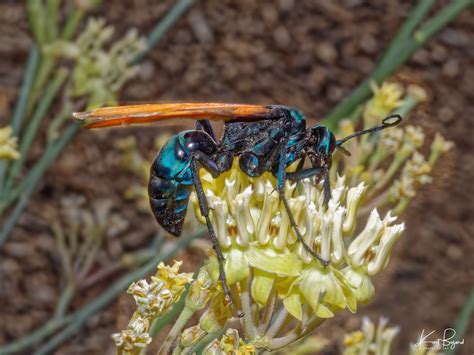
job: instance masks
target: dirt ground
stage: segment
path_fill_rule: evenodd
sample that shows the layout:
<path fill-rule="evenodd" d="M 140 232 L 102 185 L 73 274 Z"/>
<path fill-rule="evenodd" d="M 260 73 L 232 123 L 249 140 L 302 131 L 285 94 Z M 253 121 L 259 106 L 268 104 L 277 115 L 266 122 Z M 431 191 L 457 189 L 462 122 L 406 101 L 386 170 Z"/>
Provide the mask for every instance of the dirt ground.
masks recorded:
<path fill-rule="evenodd" d="M 336 2 L 283 0 L 273 1 L 241 0 L 204 0 L 198 2 L 159 44 L 142 64 L 138 77 L 129 83 L 121 95 L 122 103 L 164 101 L 217 101 L 288 104 L 300 108 L 310 117 L 323 117 L 367 75 L 415 2 L 344 0 Z M 425 128 L 429 140 L 437 130 L 457 146 L 442 158 L 433 174 L 434 182 L 423 187 L 404 217 L 408 229 L 397 246 L 389 268 L 376 278 L 376 297 L 370 305 L 363 307 L 354 315 L 344 312 L 321 327 L 321 333 L 334 341 L 326 353 L 339 353 L 338 339 L 345 329 L 355 329 L 364 314 L 376 320 L 383 315 L 402 329 L 394 345 L 394 354 L 405 354 L 408 344 L 417 340 L 422 330 L 440 333 L 453 323 L 474 283 L 474 220 L 469 213 L 473 213 L 474 143 L 473 137 L 474 97 L 474 8 L 470 8 L 409 61 L 398 74 L 399 78 L 417 82 L 429 92 L 429 101 L 409 116 L 409 121 Z M 83 194 L 89 202 L 103 197 L 113 201 L 113 210 L 129 222 L 125 237 L 107 250 L 106 258 L 117 259 L 124 252 L 146 246 L 155 228 L 153 217 L 138 211 L 135 205 L 124 197 L 124 192 L 132 182 L 141 183 L 141 179 L 121 168 L 116 140 L 131 135 L 138 137 L 140 149 L 151 162 L 154 154 L 153 140 L 164 128 L 133 128 L 99 133 L 81 132 L 46 175 L 8 243 L 0 253 L 1 282 L 0 299 L 0 344 L 25 335 L 45 322 L 53 312 L 60 282 L 60 266 L 49 226 L 60 207 L 60 197 Z M 10 115 L 19 86 L 30 43 L 30 38 L 24 6 L 17 1 L 1 1 L 0 6 L 0 114 L 2 126 Z M 85 328 L 60 348 L 58 354 L 99 354 L 113 349 L 109 335 L 123 327 L 132 310 L 129 296 L 124 295 L 102 312 L 91 319 Z M 128 28 L 135 27 L 145 35 L 173 1 L 110 0 L 93 12 L 115 26 L 117 36 L 124 34 Z M 80 293 L 72 305 L 73 309 L 97 295 L 104 285 L 99 283 Z M 458 354 L 472 354 L 474 350 L 474 321 L 472 323 Z M 190 259 L 184 269 L 191 270 L 204 257 L 199 250 L 192 249 L 177 257 Z"/>

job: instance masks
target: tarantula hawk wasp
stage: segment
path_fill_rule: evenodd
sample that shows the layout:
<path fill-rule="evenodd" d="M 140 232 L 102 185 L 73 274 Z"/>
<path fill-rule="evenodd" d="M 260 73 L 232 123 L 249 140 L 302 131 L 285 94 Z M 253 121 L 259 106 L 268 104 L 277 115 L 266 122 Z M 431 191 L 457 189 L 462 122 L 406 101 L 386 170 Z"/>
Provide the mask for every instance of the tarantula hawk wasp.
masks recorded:
<path fill-rule="evenodd" d="M 206 220 L 208 231 L 219 261 L 219 278 L 228 301 L 232 304 L 232 298 L 226 280 L 223 263 L 224 258 L 218 244 L 215 232 L 210 220 L 208 205 L 198 172 L 199 168 L 204 168 L 216 177 L 231 168 L 234 157 L 238 157 L 240 169 L 250 177 L 256 177 L 267 171 L 273 173 L 277 180 L 277 190 L 288 214 L 291 226 L 303 247 L 324 265 L 328 264 L 304 242 L 284 194 L 285 180 L 296 181 L 314 176 L 324 180 L 324 202 L 328 202 L 331 196 L 329 176 L 332 154 L 336 148 L 340 149 L 346 154 L 351 154 L 341 146 L 349 139 L 384 129 L 399 124 L 403 118 L 396 114 L 386 117 L 379 126 L 357 132 L 337 141 L 334 135 L 326 126 L 317 125 L 307 128 L 304 115 L 296 109 L 287 106 L 275 105 L 270 106 L 222 103 L 166 103 L 100 108 L 89 112 L 73 113 L 87 128 L 100 128 L 120 125 L 143 124 L 169 119 L 196 119 L 196 129 L 180 132 L 168 140 L 156 157 L 151 167 L 148 191 L 151 207 L 158 222 L 164 229 L 177 237 L 181 234 L 190 194 L 194 185 L 198 199 L 201 213 Z M 209 120 L 224 120 L 224 131 L 221 140 L 217 139 Z M 295 172 L 287 172 L 286 168 L 300 158 L 300 162 Z M 303 168 L 305 157 L 310 159 L 312 168 Z"/>

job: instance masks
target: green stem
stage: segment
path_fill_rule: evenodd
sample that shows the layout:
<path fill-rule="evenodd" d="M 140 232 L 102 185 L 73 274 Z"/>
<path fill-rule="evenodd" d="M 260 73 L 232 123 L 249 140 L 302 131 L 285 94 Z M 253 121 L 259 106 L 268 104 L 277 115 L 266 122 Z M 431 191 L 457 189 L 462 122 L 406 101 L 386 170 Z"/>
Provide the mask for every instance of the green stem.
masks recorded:
<path fill-rule="evenodd" d="M 13 228 L 25 207 L 39 180 L 47 169 L 57 158 L 67 144 L 73 137 L 80 127 L 74 123 L 69 126 L 59 140 L 58 140 L 48 148 L 46 152 L 29 172 L 25 179 L 24 178 L 20 185 L 21 189 L 21 197 L 17 202 L 15 207 L 11 214 L 2 226 L 0 233 L 0 247 L 5 242 L 9 234 Z M 0 206 L 0 211 L 4 208 L 8 206 Z"/>
<path fill-rule="evenodd" d="M 423 0 L 419 1 L 415 8 L 411 11 L 408 17 L 390 44 L 387 50 L 379 61 L 379 66 L 384 66 L 384 62 L 389 58 L 396 54 L 398 50 L 403 44 L 412 34 L 434 5 L 437 0 Z"/>
<path fill-rule="evenodd" d="M 67 74 L 67 70 L 58 70 L 53 80 L 48 87 L 31 120 L 26 128 L 26 130 L 21 140 L 19 150 L 21 155 L 19 159 L 14 162 L 7 183 L 7 189 L 11 188 L 14 180 L 19 173 L 27 157 L 32 144 L 40 125 L 53 101 L 66 78 Z"/>
<path fill-rule="evenodd" d="M 59 9 L 61 4 L 61 0 L 47 0 L 46 5 L 46 18 L 47 20 L 45 24 L 45 33 L 47 41 L 50 42 L 56 39 L 58 33 L 59 13 Z"/>
<path fill-rule="evenodd" d="M 71 40 L 77 29 L 77 28 L 85 14 L 84 10 L 76 6 L 73 10 L 71 14 L 70 13 L 67 19 L 60 36 L 62 39 L 67 41 Z"/>
<path fill-rule="evenodd" d="M 196 0 L 179 0 L 175 5 L 165 16 L 152 30 L 149 35 L 147 39 L 147 43 L 146 48 L 133 59 L 132 63 L 135 64 L 143 59 L 155 46 L 174 24 L 193 4 Z"/>
<path fill-rule="evenodd" d="M 191 236 L 179 240 L 173 248 L 166 253 L 158 256 L 144 265 L 139 269 L 131 272 L 119 279 L 109 288 L 99 296 L 79 310 L 60 319 L 54 319 L 39 329 L 27 336 L 14 342 L 0 348 L 0 353 L 20 353 L 40 342 L 64 325 L 68 325 L 65 329 L 57 334 L 36 352 L 44 354 L 50 352 L 65 341 L 79 330 L 88 319 L 111 303 L 117 296 L 126 290 L 131 283 L 139 279 L 143 278 L 155 269 L 159 262 L 170 259 L 179 251 L 184 248 L 195 239 L 201 236 L 205 231 L 201 229 L 199 232 Z"/>
<path fill-rule="evenodd" d="M 220 338 L 224 335 L 225 331 L 225 329 L 223 329 L 215 333 L 211 333 L 207 334 L 200 340 L 196 346 L 191 349 L 189 353 L 192 354 L 202 354 L 206 346 L 215 339 L 219 339 Z"/>
<path fill-rule="evenodd" d="M 30 98 L 31 90 L 37 69 L 40 57 L 39 52 L 37 45 L 33 43 L 31 48 L 26 66 L 24 77 L 18 100 L 16 103 L 15 109 L 13 114 L 12 123 L 13 135 L 18 136 L 19 135 L 29 99 Z"/>
<path fill-rule="evenodd" d="M 41 56 L 41 60 L 36 75 L 31 91 L 31 97 L 29 101 L 26 113 L 30 115 L 38 101 L 41 100 L 44 89 L 44 87 L 50 78 L 52 72 L 54 68 L 56 63 L 56 59 L 50 56 Z"/>
<path fill-rule="evenodd" d="M 452 341 L 457 342 L 462 341 L 466 332 L 468 328 L 474 312 L 474 288 L 472 288 L 461 311 L 456 320 L 453 327 L 455 329 L 456 333 Z M 446 355 L 451 355 L 455 354 L 456 347 L 450 347 L 444 351 Z"/>
<path fill-rule="evenodd" d="M 169 354 L 171 347 L 176 340 L 182 330 L 191 317 L 195 314 L 196 310 L 185 306 L 183 310 L 180 314 L 178 318 L 170 331 L 161 346 L 157 354 L 160 355 L 165 355 Z"/>
<path fill-rule="evenodd" d="M 76 284 L 73 282 L 69 282 L 62 292 L 56 307 L 53 319 L 59 319 L 63 318 L 75 294 L 76 289 Z"/>
<path fill-rule="evenodd" d="M 356 88 L 349 97 L 348 97 L 331 111 L 327 116 L 325 123 L 329 128 L 335 128 L 336 124 L 342 119 L 346 117 L 360 104 L 371 95 L 369 83 L 372 80 L 379 84 L 386 78 L 394 72 L 419 48 L 423 45 L 436 33 L 443 28 L 466 8 L 474 3 L 474 0 L 458 0 L 451 2 L 442 9 L 430 21 L 414 34 L 402 41 L 399 38 L 394 44 L 395 46 L 390 49 L 390 55 L 384 56 L 382 61 L 378 63 L 373 73 Z M 407 21 L 410 21 L 410 26 L 406 25 L 402 27 L 403 31 L 414 28 L 414 19 L 410 17 Z M 423 2 L 428 0 L 419 0 Z"/>
<path fill-rule="evenodd" d="M 32 32 L 36 42 L 41 45 L 44 44 L 46 38 L 45 27 L 46 11 L 43 2 L 38 0 L 27 0 L 27 11 L 28 17 Z"/>
<path fill-rule="evenodd" d="M 39 52 L 37 46 L 33 43 L 30 51 L 20 92 L 18 99 L 16 103 L 11 124 L 14 136 L 18 136 L 20 132 L 22 121 L 23 120 L 30 96 L 31 89 L 34 79 L 39 60 Z M 0 161 L 0 200 L 4 199 L 7 193 L 4 189 L 4 180 L 8 165 L 8 161 Z"/>

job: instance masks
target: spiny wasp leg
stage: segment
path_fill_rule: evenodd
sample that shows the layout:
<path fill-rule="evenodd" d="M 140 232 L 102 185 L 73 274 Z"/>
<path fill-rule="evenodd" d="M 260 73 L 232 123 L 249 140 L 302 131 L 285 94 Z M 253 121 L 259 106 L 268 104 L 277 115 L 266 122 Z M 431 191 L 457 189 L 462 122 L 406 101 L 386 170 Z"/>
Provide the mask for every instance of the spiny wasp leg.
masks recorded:
<path fill-rule="evenodd" d="M 234 306 L 233 299 L 229 288 L 227 284 L 225 272 L 224 268 L 224 264 L 225 260 L 221 250 L 213 227 L 209 215 L 209 209 L 207 201 L 199 176 L 198 161 L 199 159 L 196 155 L 191 162 L 191 168 L 193 183 L 195 187 L 199 205 L 201 214 L 205 218 L 210 238 L 217 255 L 219 267 L 219 278 L 222 284 L 223 290 L 227 300 L 230 304 L 233 309 Z"/>
<path fill-rule="evenodd" d="M 283 147 L 281 151 L 280 158 L 279 169 L 277 177 L 277 187 L 279 194 L 289 218 L 290 224 L 294 231 L 297 237 L 298 242 L 302 244 L 304 249 L 320 262 L 324 266 L 328 266 L 330 262 L 329 260 L 326 260 L 313 251 L 311 247 L 307 245 L 302 236 L 299 229 L 284 193 L 285 182 L 288 177 L 294 181 L 302 180 L 302 178 L 309 177 L 318 173 L 317 168 L 308 169 L 309 173 L 305 173 L 305 169 L 299 172 L 287 173 L 284 171 L 286 166 L 286 156 L 287 158 L 285 147 Z"/>

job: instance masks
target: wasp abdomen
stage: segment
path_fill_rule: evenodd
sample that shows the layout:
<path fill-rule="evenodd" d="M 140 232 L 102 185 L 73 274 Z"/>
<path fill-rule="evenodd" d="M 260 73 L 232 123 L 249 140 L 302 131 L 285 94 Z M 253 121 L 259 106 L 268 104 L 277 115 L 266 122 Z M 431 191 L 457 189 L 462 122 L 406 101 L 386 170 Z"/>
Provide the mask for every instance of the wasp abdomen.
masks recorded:
<path fill-rule="evenodd" d="M 150 205 L 155 216 L 159 224 L 168 232 L 176 236 L 180 236 L 185 218 L 188 202 L 191 191 L 192 185 L 184 185 L 172 180 L 165 179 L 152 174 L 150 177 L 149 188 L 149 193 Z"/>

